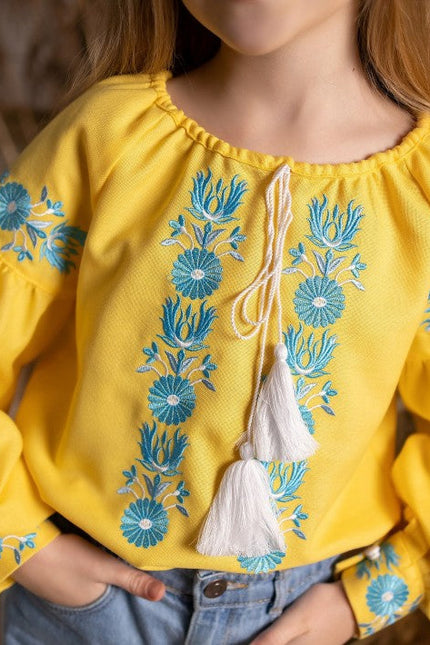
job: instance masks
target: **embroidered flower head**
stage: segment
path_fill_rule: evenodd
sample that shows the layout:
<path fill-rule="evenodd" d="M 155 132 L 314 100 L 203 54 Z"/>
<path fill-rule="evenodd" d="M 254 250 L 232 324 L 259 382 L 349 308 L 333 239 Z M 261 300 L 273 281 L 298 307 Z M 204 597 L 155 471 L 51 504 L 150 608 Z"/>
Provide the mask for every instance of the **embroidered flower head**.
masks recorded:
<path fill-rule="evenodd" d="M 324 277 L 314 276 L 301 283 L 295 294 L 294 303 L 296 312 L 301 320 L 314 328 L 327 326 L 334 323 L 336 319 L 340 317 L 345 306 L 345 297 L 341 288 L 335 280 Z"/>
<path fill-rule="evenodd" d="M 234 176 L 229 186 L 224 186 L 224 181 L 221 177 L 217 182 L 215 187 L 212 181 L 212 171 L 208 167 L 208 172 L 206 176 L 202 171 L 198 172 L 196 178 L 193 178 L 193 190 L 190 192 L 191 196 L 192 208 L 186 208 L 196 219 L 224 223 L 236 219 L 231 214 L 242 204 L 241 199 L 243 195 L 247 190 L 246 181 L 238 181 L 238 175 Z"/>
<path fill-rule="evenodd" d="M 409 595 L 408 587 L 402 579 L 394 575 L 384 574 L 386 575 L 380 575 L 369 584 L 366 596 L 367 603 L 370 610 L 378 616 L 390 616 L 394 614 L 404 605 Z"/>
<path fill-rule="evenodd" d="M 184 379 L 178 376 L 169 375 L 163 376 L 156 380 L 150 389 L 148 398 L 149 402 L 149 407 L 152 411 L 155 417 L 168 425 L 177 425 L 185 420 L 191 415 L 195 405 L 196 397 L 194 389 L 188 379 Z"/>
<path fill-rule="evenodd" d="M 168 515 L 162 505 L 154 500 L 143 498 L 131 503 L 128 508 L 126 508 L 122 517 L 121 530 L 129 543 L 132 543 L 139 547 L 148 548 L 155 545 L 163 540 L 168 528 Z"/>
<path fill-rule="evenodd" d="M 279 551 L 274 551 L 263 556 L 251 557 L 239 556 L 237 559 L 241 567 L 242 568 L 251 573 L 265 573 L 275 569 L 282 561 L 285 556 L 285 552 Z"/>
<path fill-rule="evenodd" d="M 222 266 L 220 261 L 214 253 L 205 249 L 200 249 L 194 248 L 179 255 L 173 266 L 174 266 L 172 273 L 173 279 L 173 283 L 183 295 L 192 299 L 202 298 L 211 295 L 213 291 L 217 289 L 222 279 Z"/>
<path fill-rule="evenodd" d="M 314 197 L 309 205 L 310 215 L 309 219 L 312 235 L 306 237 L 319 247 L 327 247 L 342 250 L 349 249 L 357 245 L 352 244 L 352 240 L 359 229 L 358 226 L 364 214 L 361 206 L 354 207 L 354 202 L 352 199 L 348 204 L 346 213 L 340 211 L 339 206 L 336 204 L 332 212 L 327 208 L 328 199 L 325 194 L 321 203 Z"/>
<path fill-rule="evenodd" d="M 186 434 L 181 434 L 179 428 L 176 430 L 172 437 L 168 437 L 167 430 L 160 435 L 158 433 L 157 423 L 154 421 L 152 429 L 146 421 L 140 429 L 141 437 L 140 447 L 142 459 L 137 459 L 146 469 L 152 472 L 158 472 L 163 473 L 168 476 L 174 476 L 180 474 L 179 467 L 182 461 L 188 443 Z"/>
<path fill-rule="evenodd" d="M 0 228 L 4 230 L 13 231 L 19 230 L 21 226 L 25 223 L 31 213 L 31 199 L 29 193 L 22 185 L 15 182 L 12 182 L 0 187 Z"/>

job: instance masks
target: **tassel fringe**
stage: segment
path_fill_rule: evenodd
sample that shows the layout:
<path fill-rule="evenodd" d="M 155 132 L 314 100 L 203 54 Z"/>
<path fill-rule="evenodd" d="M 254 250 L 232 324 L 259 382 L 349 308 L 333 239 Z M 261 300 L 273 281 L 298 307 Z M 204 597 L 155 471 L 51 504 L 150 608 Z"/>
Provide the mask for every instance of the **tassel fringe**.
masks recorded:
<path fill-rule="evenodd" d="M 269 476 L 263 465 L 252 457 L 252 448 L 248 442 L 241 446 L 241 460 L 235 462 L 227 468 L 217 493 L 201 531 L 197 545 L 197 550 L 204 555 L 215 556 L 260 556 L 275 550 L 285 550 L 285 542 L 276 517 L 276 509 L 271 493 Z"/>

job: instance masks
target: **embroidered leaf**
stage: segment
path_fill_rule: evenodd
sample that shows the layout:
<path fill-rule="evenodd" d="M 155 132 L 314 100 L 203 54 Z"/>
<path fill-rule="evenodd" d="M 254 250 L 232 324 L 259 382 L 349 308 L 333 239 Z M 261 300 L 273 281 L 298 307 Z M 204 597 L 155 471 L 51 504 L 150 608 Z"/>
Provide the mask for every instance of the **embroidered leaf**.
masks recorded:
<path fill-rule="evenodd" d="M 218 229 L 211 232 L 207 235 L 206 244 L 209 245 L 222 233 L 226 231 L 226 229 L 221 229 Z"/>
<path fill-rule="evenodd" d="M 334 271 L 342 264 L 345 259 L 346 256 L 341 256 L 331 261 L 328 268 L 327 273 L 327 275 L 331 274 Z"/>
<path fill-rule="evenodd" d="M 43 229 L 48 227 L 53 223 L 50 221 L 32 220 L 28 220 L 27 224 L 36 229 Z"/>
<path fill-rule="evenodd" d="M 202 246 L 203 244 L 203 239 L 204 235 L 202 230 L 197 224 L 193 223 L 192 224 L 195 234 L 196 239 L 198 243 Z"/>
<path fill-rule="evenodd" d="M 335 416 L 335 413 L 331 407 L 326 405 L 321 405 L 321 408 L 327 413 L 331 415 Z"/>
<path fill-rule="evenodd" d="M 161 245 L 165 246 L 169 246 L 174 244 L 179 243 L 177 240 L 170 238 L 166 239 L 161 242 Z"/>
<path fill-rule="evenodd" d="M 293 529 L 293 533 L 298 537 L 302 539 L 306 539 L 306 538 L 305 534 L 301 531 L 297 529 Z"/>
<path fill-rule="evenodd" d="M 235 259 L 240 261 L 244 261 L 244 259 L 242 255 L 237 252 L 233 251 L 230 251 L 229 254 Z"/>
<path fill-rule="evenodd" d="M 286 274 L 292 274 L 297 272 L 299 270 L 293 267 L 287 267 L 281 271 L 283 272 L 281 273 Z"/>
<path fill-rule="evenodd" d="M 153 497 L 153 493 L 154 487 L 152 482 L 150 478 L 145 474 L 143 474 L 146 484 L 148 492 L 148 494 L 152 497 Z"/>
<path fill-rule="evenodd" d="M 131 492 L 131 490 L 130 488 L 126 486 L 119 489 L 117 491 L 118 494 L 126 494 Z"/>
<path fill-rule="evenodd" d="M 165 352 L 170 364 L 172 370 L 176 375 L 178 372 L 178 363 L 176 359 L 171 352 L 165 351 L 167 352 Z"/>
<path fill-rule="evenodd" d="M 21 557 L 20 553 L 18 549 L 15 548 L 13 549 L 14 555 L 15 560 L 18 565 L 21 563 Z"/>
<path fill-rule="evenodd" d="M 189 513 L 188 512 L 183 506 L 177 505 L 176 504 L 176 508 L 186 517 L 189 517 Z"/>
<path fill-rule="evenodd" d="M 8 250 L 12 248 L 13 246 L 13 242 L 7 244 L 2 247 L 1 248 L 2 251 Z"/>
<path fill-rule="evenodd" d="M 206 379 L 202 379 L 202 381 L 201 382 L 209 389 L 213 391 L 216 391 L 215 387 L 212 382 Z"/>
<path fill-rule="evenodd" d="M 146 372 L 151 371 L 152 368 L 148 365 L 140 365 L 136 370 L 136 372 L 142 373 Z"/>
<path fill-rule="evenodd" d="M 326 264 L 325 260 L 322 256 L 321 254 L 316 251 L 313 251 L 315 257 L 317 262 L 318 267 L 321 273 L 324 275 L 326 274 Z"/>
<path fill-rule="evenodd" d="M 365 289 L 365 288 L 361 282 L 357 280 L 351 280 L 350 282 L 360 290 L 364 291 Z"/>
<path fill-rule="evenodd" d="M 42 202 L 46 200 L 48 192 L 46 186 L 44 186 L 42 190 L 41 195 L 40 201 Z M 48 207 L 50 207 L 49 204 Z"/>
<path fill-rule="evenodd" d="M 35 230 L 28 224 L 27 223 L 26 228 L 28 234 L 33 245 L 33 247 L 36 247 L 37 241 L 37 236 Z"/>
<path fill-rule="evenodd" d="M 190 357 L 183 361 L 181 369 L 181 373 L 185 371 L 196 359 L 196 357 Z"/>
<path fill-rule="evenodd" d="M 154 499 L 159 496 L 170 486 L 171 482 L 169 481 L 170 482 L 159 483 L 154 489 L 152 494 Z"/>

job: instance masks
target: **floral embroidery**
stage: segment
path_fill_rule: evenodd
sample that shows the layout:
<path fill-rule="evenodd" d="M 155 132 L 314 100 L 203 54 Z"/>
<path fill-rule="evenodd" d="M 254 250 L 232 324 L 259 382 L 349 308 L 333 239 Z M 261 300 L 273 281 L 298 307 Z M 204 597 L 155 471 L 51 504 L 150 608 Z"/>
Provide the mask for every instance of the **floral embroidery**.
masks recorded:
<path fill-rule="evenodd" d="M 157 336 L 169 347 L 177 349 L 176 355 L 169 350 L 164 351 L 167 361 L 162 357 L 157 343 L 153 342 L 151 346 L 143 348 L 143 353 L 148 357 L 145 363 L 137 368 L 137 372 L 143 373 L 153 371 L 159 378 L 150 386 L 148 398 L 149 407 L 154 417 L 167 425 L 176 425 L 183 422 L 192 415 L 196 401 L 195 387 L 199 382 L 214 392 L 215 388 L 210 379 L 211 373 L 217 367 L 211 360 L 211 355 L 207 354 L 199 360 L 197 356 L 189 356 L 188 353 L 199 351 L 208 347 L 204 343 L 207 336 L 212 330 L 211 326 L 216 316 L 214 307 L 206 308 L 207 302 L 202 302 L 197 314 L 190 305 L 183 311 L 181 298 L 177 296 L 176 303 L 168 297 L 163 307 L 163 315 L 161 319 L 164 333 Z M 193 373 L 198 378 L 191 379 Z M 163 370 L 164 374 L 159 371 L 158 367 Z"/>
<path fill-rule="evenodd" d="M 13 240 L 2 246 L 0 250 L 4 252 L 11 250 L 16 253 L 19 262 L 34 259 L 33 253 L 29 250 L 29 241 L 34 251 L 40 242 L 39 255 L 41 261 L 44 257 L 51 266 L 63 273 L 69 273 L 72 268 L 77 268 L 73 258 L 78 255 L 78 249 L 84 245 L 87 233 L 77 227 L 68 225 L 66 221 L 52 227 L 54 221 L 48 217 L 64 217 L 63 204 L 59 201 L 54 202 L 48 198 L 48 188 L 43 187 L 39 201 L 33 203 L 30 195 L 23 185 L 16 182 L 3 183 L 9 174 L 5 172 L 0 179 L 0 204 L 0 229 L 10 232 L 13 236 Z"/>
<path fill-rule="evenodd" d="M 372 634 L 388 625 L 393 623 L 404 615 L 413 611 L 417 608 L 421 600 L 421 596 L 414 601 L 409 603 L 406 602 L 409 596 L 409 591 L 408 587 L 404 581 L 396 575 L 383 574 L 372 580 L 367 590 L 366 597 L 367 606 L 376 617 L 371 623 L 359 623 L 359 627 L 364 629 L 364 635 L 367 636 Z"/>
<path fill-rule="evenodd" d="M 368 623 L 359 623 L 359 627 L 364 630 L 364 635 L 367 636 L 372 634 L 395 621 L 418 607 L 421 596 L 411 603 L 406 602 L 409 596 L 409 590 L 407 585 L 398 575 L 388 574 L 381 574 L 371 580 L 372 568 L 379 572 L 384 566 L 390 571 L 400 563 L 400 557 L 390 543 L 386 542 L 380 545 L 379 558 L 371 559 L 367 557 L 356 565 L 355 570 L 356 577 L 361 578 L 367 576 L 371 581 L 366 590 L 366 601 L 368 609 L 377 617 Z"/>
<path fill-rule="evenodd" d="M 324 195 L 321 203 L 315 197 L 309 206 L 311 235 L 305 236 L 317 247 L 327 249 L 324 255 L 313 249 L 314 260 L 309 259 L 304 243 L 300 242 L 297 248 L 290 249 L 289 253 L 293 257 L 292 266 L 284 269 L 283 273 L 288 274 L 299 273 L 304 279 L 296 290 L 293 302 L 297 315 L 305 324 L 317 328 L 334 324 L 342 315 L 345 305 L 344 285 L 351 283 L 359 290 L 365 290 L 359 278 L 360 272 L 366 269 L 366 265 L 361 260 L 360 254 L 356 254 L 346 267 L 341 268 L 348 257 L 335 255 L 342 251 L 350 250 L 356 246 L 352 241 L 359 230 L 359 223 L 364 216 L 361 205 L 354 207 L 353 200 L 349 202 L 346 213 L 341 213 L 337 204 L 331 213 L 327 207 L 329 199 Z M 349 271 L 353 277 L 342 279 Z"/>
<path fill-rule="evenodd" d="M 34 549 L 36 545 L 35 542 L 36 533 L 30 533 L 22 537 L 14 535 L 10 535 L 0 538 L 0 560 L 5 549 L 9 549 L 13 551 L 15 561 L 18 565 L 21 564 L 21 553 L 25 548 Z M 18 543 L 16 546 L 16 540 Z"/>
<path fill-rule="evenodd" d="M 139 547 L 148 548 L 156 545 L 163 540 L 168 530 L 169 518 L 168 510 L 175 508 L 188 518 L 188 512 L 183 505 L 185 499 L 190 493 L 185 487 L 185 481 L 173 482 L 171 478 L 178 478 L 181 474 L 179 467 L 184 457 L 184 453 L 188 445 L 188 437 L 177 428 L 171 437 L 166 430 L 160 434 L 156 421 L 151 428 L 146 422 L 140 429 L 141 437 L 139 444 L 141 452 L 141 458 L 136 459 L 144 469 L 140 477 L 134 463 L 130 469 L 122 472 L 126 479 L 126 485 L 118 490 L 118 494 L 131 494 L 136 498 L 125 510 L 121 520 L 121 530 L 127 541 Z M 166 500 L 173 497 L 171 504 Z M 146 473 L 153 473 L 152 477 Z"/>
<path fill-rule="evenodd" d="M 210 390 L 216 391 L 210 375 L 217 367 L 207 349 L 207 338 L 217 317 L 215 307 L 209 306 L 207 298 L 220 286 L 223 270 L 220 258 L 227 254 L 237 260 L 244 261 L 237 251 L 239 244 L 246 239 L 238 225 L 229 233 L 218 225 L 238 219 L 232 215 L 241 204 L 241 199 L 246 189 L 246 181 L 239 181 L 237 174 L 226 187 L 221 178 L 214 186 L 209 168 L 208 173 L 198 172 L 191 192 L 191 207 L 186 209 L 194 219 L 204 222 L 202 227 L 193 220 L 191 228 L 187 228 L 185 216 L 181 214 L 178 219 L 170 221 L 171 235 L 160 243 L 164 246 L 180 245 L 182 252 L 173 263 L 172 282 L 177 293 L 175 300 L 167 296 L 162 307 L 162 331 L 151 344 L 142 350 L 146 358 L 145 363 L 136 368 L 138 373 L 155 373 L 156 377 L 148 389 L 148 407 L 155 419 L 152 426 L 145 422 L 141 427 L 140 458 L 136 459 L 144 469 L 140 477 L 135 465 L 123 472 L 127 484 L 118 490 L 118 494 L 132 494 L 135 498 L 123 512 L 120 528 L 127 541 L 139 547 L 148 548 L 155 546 L 164 539 L 169 527 L 169 510 L 175 508 L 187 518 L 189 514 L 184 505 L 185 498 L 190 495 L 183 480 L 177 481 L 181 473 L 179 469 L 189 440 L 177 426 L 193 415 L 197 400 L 196 387 L 200 383 Z M 162 430 L 158 425 L 176 426 L 176 430 Z M 185 299 L 201 300 L 200 304 L 186 303 Z M 221 250 L 226 243 L 230 246 L 229 250 Z"/>
<path fill-rule="evenodd" d="M 379 548 L 379 557 L 375 559 L 371 559 L 366 557 L 356 565 L 356 577 L 361 578 L 367 576 L 370 580 L 371 576 L 371 571 L 374 567 L 378 572 L 383 564 L 391 572 L 393 567 L 398 565 L 400 558 L 392 545 L 388 542 L 383 542 Z"/>
<path fill-rule="evenodd" d="M 277 512 L 280 519 L 280 525 L 287 521 L 291 525 L 285 532 L 291 531 L 299 538 L 306 539 L 305 535 L 301 530 L 301 522 L 307 519 L 308 515 L 303 512 L 301 504 L 297 505 L 291 513 L 291 503 L 300 498 L 295 494 L 303 482 L 304 475 L 308 469 L 305 461 L 288 464 L 276 462 L 262 462 L 268 473 L 274 502 L 277 504 Z M 252 573 L 266 572 L 277 567 L 282 561 L 286 554 L 280 551 L 275 551 L 262 556 L 252 557 L 239 556 L 237 559 L 241 567 Z"/>
<path fill-rule="evenodd" d="M 227 236 L 223 235 L 227 229 L 213 226 L 237 220 L 232 215 L 242 203 L 240 200 L 247 189 L 245 181 L 238 181 L 237 175 L 231 180 L 229 188 L 223 185 L 223 178 L 219 179 L 215 187 L 212 181 L 212 172 L 209 168 L 206 177 L 201 170 L 193 180 L 194 189 L 190 191 L 192 206 L 185 209 L 196 219 L 205 222 L 203 228 L 192 221 L 192 234 L 188 228 L 184 215 L 179 215 L 178 220 L 171 220 L 169 223 L 172 230 L 170 237 L 162 241 L 162 245 L 169 246 L 177 243 L 184 250 L 173 263 L 172 281 L 177 291 L 187 298 L 200 299 L 211 295 L 221 284 L 223 270 L 220 257 L 228 255 L 242 262 L 243 258 L 237 251 L 239 244 L 246 239 L 237 225 Z M 232 249 L 219 252 L 220 247 L 228 243 Z"/>

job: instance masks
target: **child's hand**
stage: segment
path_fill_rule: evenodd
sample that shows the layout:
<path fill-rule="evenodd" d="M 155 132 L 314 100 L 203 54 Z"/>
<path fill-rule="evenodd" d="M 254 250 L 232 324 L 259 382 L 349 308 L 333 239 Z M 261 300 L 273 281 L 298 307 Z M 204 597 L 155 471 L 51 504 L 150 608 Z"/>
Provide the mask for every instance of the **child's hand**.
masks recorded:
<path fill-rule="evenodd" d="M 59 536 L 24 563 L 12 575 L 13 579 L 33 593 L 51 602 L 69 606 L 81 606 L 91 603 L 103 594 L 107 584 L 112 584 L 122 588 L 131 593 L 150 600 L 159 600 L 163 597 L 165 589 L 164 584 L 144 572 L 131 567 L 81 538 L 75 535 L 64 534 Z"/>
<path fill-rule="evenodd" d="M 318 583 L 313 586 L 287 609 L 272 625 L 252 641 L 251 645 L 342 645 L 352 638 L 355 630 L 355 621 L 353 613 L 343 589 L 342 581 L 331 583 Z"/>

